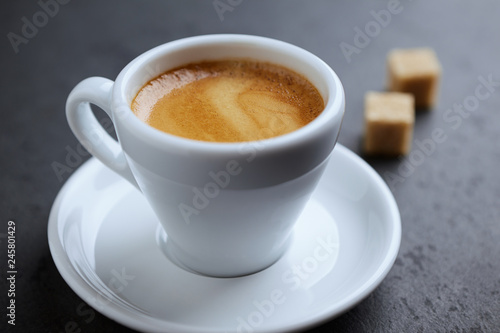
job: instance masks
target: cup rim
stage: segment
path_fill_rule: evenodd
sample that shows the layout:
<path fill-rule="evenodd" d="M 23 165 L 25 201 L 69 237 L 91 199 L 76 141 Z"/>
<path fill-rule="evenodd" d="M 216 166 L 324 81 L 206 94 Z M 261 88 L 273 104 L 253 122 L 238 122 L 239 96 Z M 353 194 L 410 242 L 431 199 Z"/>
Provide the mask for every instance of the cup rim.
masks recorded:
<path fill-rule="evenodd" d="M 114 84 L 112 98 L 112 106 L 113 120 L 150 144 L 162 150 L 180 149 L 184 151 L 227 154 L 231 154 L 239 151 L 243 145 L 258 143 L 262 146 L 262 150 L 269 152 L 290 148 L 311 140 L 325 130 L 330 128 L 329 124 L 333 121 L 338 121 L 340 112 L 340 122 L 342 122 L 345 102 L 344 90 L 341 82 L 336 73 L 321 59 L 307 50 L 286 42 L 266 37 L 241 34 L 211 34 L 184 38 L 172 41 L 155 47 L 141 54 L 131 61 L 119 74 Z M 140 120 L 132 111 L 127 93 L 127 84 L 133 74 L 142 69 L 154 60 L 164 56 L 169 53 L 202 45 L 225 46 L 231 46 L 231 44 L 253 46 L 280 52 L 301 62 L 306 63 L 322 73 L 322 78 L 327 86 L 327 102 L 321 114 L 309 123 L 302 127 L 289 133 L 260 140 L 236 142 L 213 142 L 196 140 L 173 135 L 154 128 Z M 162 74 L 162 71 L 157 73 L 150 73 L 150 80 Z M 301 73 L 309 80 L 307 73 Z M 289 66 L 285 66 L 292 70 L 296 70 Z"/>

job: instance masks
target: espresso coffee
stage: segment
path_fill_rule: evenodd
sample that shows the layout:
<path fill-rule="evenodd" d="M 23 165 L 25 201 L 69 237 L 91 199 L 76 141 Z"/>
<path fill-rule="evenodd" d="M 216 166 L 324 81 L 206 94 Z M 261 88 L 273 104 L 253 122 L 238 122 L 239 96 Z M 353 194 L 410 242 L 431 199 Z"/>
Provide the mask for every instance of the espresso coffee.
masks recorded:
<path fill-rule="evenodd" d="M 324 110 L 324 102 L 319 92 L 307 79 L 291 70 L 281 66 L 264 62 L 239 60 L 209 61 L 189 64 L 170 70 L 147 83 L 139 92 L 133 101 L 131 107 L 136 116 L 149 125 L 164 132 L 190 139 L 215 142 L 238 142 L 260 140 L 285 134 L 301 128 L 317 117 Z"/>

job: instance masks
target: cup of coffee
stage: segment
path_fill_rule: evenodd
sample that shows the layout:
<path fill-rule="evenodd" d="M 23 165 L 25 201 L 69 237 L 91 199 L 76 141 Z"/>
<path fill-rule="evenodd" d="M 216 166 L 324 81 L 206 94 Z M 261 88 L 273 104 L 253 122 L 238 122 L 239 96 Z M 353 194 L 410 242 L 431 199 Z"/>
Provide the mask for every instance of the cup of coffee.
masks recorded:
<path fill-rule="evenodd" d="M 182 266 L 201 274 L 219 277 L 232 277 L 255 273 L 271 265 L 281 257 L 288 247 L 295 222 L 309 198 L 321 176 L 338 137 L 344 112 L 345 99 L 342 84 L 331 68 L 316 56 L 296 46 L 268 38 L 244 35 L 206 35 L 178 40 L 156 47 L 139 56 L 123 69 L 114 82 L 100 77 L 91 77 L 80 82 L 69 95 L 66 106 L 68 122 L 75 135 L 90 153 L 142 192 L 158 218 L 167 236 L 168 253 Z M 113 122 L 118 142 L 106 133 L 92 113 L 90 104 L 97 105 L 109 115 Z"/>

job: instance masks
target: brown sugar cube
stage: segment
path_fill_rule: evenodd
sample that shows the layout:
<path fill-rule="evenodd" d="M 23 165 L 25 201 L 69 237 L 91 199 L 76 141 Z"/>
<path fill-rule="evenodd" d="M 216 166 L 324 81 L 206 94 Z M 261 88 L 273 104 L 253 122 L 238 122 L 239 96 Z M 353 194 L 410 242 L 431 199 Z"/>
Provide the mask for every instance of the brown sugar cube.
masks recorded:
<path fill-rule="evenodd" d="M 413 95 L 405 93 L 389 92 L 382 93 L 372 92 L 368 92 L 365 96 L 365 132 L 364 149 L 367 154 L 384 155 L 394 155 L 406 154 L 410 151 L 412 138 L 415 115 L 414 99 Z"/>
<path fill-rule="evenodd" d="M 436 55 L 432 49 L 428 48 L 418 48 L 414 49 L 397 49 L 390 51 L 387 58 L 388 74 L 388 91 L 405 92 L 413 94 L 415 98 L 415 106 L 418 108 L 430 108 L 435 104 L 441 72 L 441 67 Z"/>

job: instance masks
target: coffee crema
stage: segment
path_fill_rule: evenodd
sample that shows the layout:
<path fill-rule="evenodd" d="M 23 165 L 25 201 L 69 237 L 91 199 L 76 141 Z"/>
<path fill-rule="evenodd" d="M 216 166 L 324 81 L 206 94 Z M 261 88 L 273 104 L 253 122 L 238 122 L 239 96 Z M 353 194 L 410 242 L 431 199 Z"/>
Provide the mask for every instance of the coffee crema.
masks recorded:
<path fill-rule="evenodd" d="M 318 90 L 303 76 L 282 66 L 264 62 L 238 59 L 234 60 L 209 61 L 189 64 L 168 71 L 147 83 L 139 92 L 133 101 L 131 107 L 136 116 L 145 123 L 164 132 L 189 139 L 214 142 L 239 142 L 260 140 L 285 134 L 301 128 L 317 117 L 324 110 L 324 102 Z"/>

